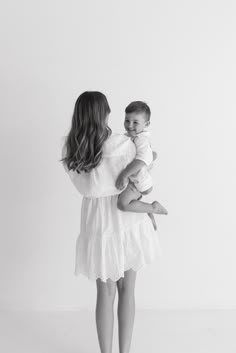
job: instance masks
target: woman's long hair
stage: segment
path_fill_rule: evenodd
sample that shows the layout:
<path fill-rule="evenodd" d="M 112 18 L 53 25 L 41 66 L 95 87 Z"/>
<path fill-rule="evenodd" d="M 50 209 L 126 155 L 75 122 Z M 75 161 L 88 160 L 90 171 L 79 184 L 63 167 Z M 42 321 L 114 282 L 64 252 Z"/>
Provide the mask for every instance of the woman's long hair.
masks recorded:
<path fill-rule="evenodd" d="M 112 132 L 105 121 L 110 112 L 110 108 L 106 96 L 100 92 L 94 91 L 86 91 L 79 96 L 75 104 L 71 128 L 65 142 L 66 148 L 66 156 L 61 161 L 66 164 L 69 170 L 75 170 L 79 173 L 82 171 L 89 172 L 100 163 L 102 156 L 102 148 L 104 143 L 111 134 Z"/>

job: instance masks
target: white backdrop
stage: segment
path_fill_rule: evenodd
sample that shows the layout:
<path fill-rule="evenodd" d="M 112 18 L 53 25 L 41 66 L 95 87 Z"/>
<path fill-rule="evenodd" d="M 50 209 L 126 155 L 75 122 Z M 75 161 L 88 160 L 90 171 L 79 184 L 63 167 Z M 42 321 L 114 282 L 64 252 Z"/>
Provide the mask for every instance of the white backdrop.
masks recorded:
<path fill-rule="evenodd" d="M 74 277 L 75 244 L 79 229 L 81 197 L 71 183 L 59 161 L 62 137 L 69 131 L 74 104 L 79 94 L 86 90 L 98 90 L 106 94 L 111 108 L 110 124 L 113 131 L 123 132 L 124 107 L 132 100 L 144 100 L 150 105 L 152 112 L 150 129 L 154 148 L 159 156 L 154 172 L 155 186 L 151 199 L 157 199 L 167 207 L 169 216 L 158 216 L 158 230 L 164 256 L 162 260 L 139 271 L 136 284 L 136 304 L 138 308 L 166 309 L 213 308 L 236 308 L 235 255 L 236 240 L 234 207 L 235 203 L 235 115 L 236 49 L 235 44 L 236 24 L 235 19 L 236 3 L 228 0 L 176 1 L 172 0 L 152 1 L 34 1 L 4 2 L 1 17 L 1 150 L 1 236 L 0 259 L 0 309 L 56 309 L 95 308 L 96 285 L 82 276 Z"/>

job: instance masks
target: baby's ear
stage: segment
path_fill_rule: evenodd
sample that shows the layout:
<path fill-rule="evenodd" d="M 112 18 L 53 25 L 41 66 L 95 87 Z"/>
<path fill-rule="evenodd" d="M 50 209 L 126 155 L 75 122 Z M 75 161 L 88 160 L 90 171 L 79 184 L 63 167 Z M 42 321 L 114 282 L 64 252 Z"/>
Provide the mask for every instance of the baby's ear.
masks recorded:
<path fill-rule="evenodd" d="M 150 124 L 150 120 L 146 121 L 145 125 L 148 126 Z"/>

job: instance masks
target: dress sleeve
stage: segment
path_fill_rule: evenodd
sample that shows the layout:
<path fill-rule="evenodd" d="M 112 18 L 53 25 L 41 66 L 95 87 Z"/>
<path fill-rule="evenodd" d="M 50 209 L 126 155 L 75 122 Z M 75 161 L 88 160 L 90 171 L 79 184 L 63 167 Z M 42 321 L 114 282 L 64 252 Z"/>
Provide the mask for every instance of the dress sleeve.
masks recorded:
<path fill-rule="evenodd" d="M 147 136 L 139 136 L 141 137 L 137 137 L 134 139 L 134 143 L 136 147 L 136 155 L 135 159 L 142 160 L 147 166 L 151 164 L 153 160 L 153 155 L 152 148 L 151 148 L 149 140 Z"/>

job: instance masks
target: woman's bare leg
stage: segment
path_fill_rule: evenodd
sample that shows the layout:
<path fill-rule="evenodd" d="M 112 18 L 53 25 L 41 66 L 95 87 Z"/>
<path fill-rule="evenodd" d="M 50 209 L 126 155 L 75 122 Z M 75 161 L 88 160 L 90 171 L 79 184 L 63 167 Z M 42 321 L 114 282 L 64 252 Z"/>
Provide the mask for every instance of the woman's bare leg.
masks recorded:
<path fill-rule="evenodd" d="M 119 340 L 119 353 L 129 353 L 130 349 L 133 329 L 135 314 L 135 292 L 134 294 L 136 276 L 136 272 L 131 269 L 125 272 L 124 278 L 120 278 L 117 282 L 118 294 L 119 294 L 118 305 L 118 318 Z"/>
<path fill-rule="evenodd" d="M 114 328 L 114 314 L 113 307 L 116 291 L 116 282 L 112 281 L 108 278 L 107 282 L 102 282 L 101 279 L 97 279 L 96 283 L 97 285 L 97 291 L 96 316 L 96 324 L 99 344 L 101 353 L 112 353 L 113 326 Z"/>

